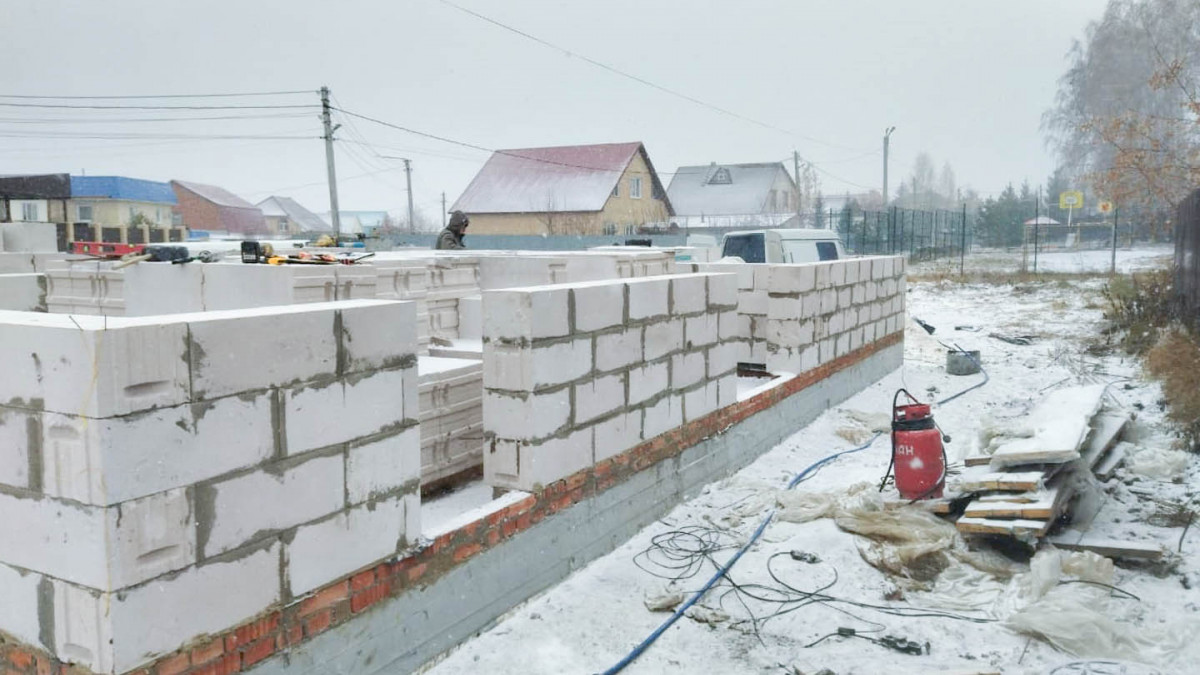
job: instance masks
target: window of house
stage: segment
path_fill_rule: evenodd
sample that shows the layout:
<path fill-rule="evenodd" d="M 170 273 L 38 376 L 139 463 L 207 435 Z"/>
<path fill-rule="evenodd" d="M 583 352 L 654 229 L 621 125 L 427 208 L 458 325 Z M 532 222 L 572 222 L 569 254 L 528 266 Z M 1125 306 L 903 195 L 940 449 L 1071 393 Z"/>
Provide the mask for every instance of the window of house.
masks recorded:
<path fill-rule="evenodd" d="M 77 215 L 76 222 L 91 222 L 93 219 L 93 206 L 89 204 L 79 204 L 77 207 Z"/>
<path fill-rule="evenodd" d="M 22 204 L 22 221 L 35 222 L 40 221 L 38 205 L 36 202 L 26 202 Z"/>
<path fill-rule="evenodd" d="M 630 198 L 639 199 L 642 197 L 642 177 L 630 177 Z"/>
<path fill-rule="evenodd" d="M 619 197 L 619 181 L 613 188 L 611 195 L 613 197 Z"/>
<path fill-rule="evenodd" d="M 714 185 L 721 184 L 732 184 L 731 174 L 727 168 L 722 167 L 717 169 L 707 183 Z"/>

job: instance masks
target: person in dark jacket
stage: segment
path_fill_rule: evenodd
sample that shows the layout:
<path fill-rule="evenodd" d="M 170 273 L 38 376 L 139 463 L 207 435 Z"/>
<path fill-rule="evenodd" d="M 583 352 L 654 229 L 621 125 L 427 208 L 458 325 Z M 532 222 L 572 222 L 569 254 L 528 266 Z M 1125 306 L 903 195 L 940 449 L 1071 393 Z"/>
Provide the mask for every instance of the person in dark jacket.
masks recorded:
<path fill-rule="evenodd" d="M 469 218 L 461 211 L 454 211 L 451 215 L 449 223 L 441 232 L 436 240 L 435 249 L 442 250 L 464 249 L 466 248 L 463 242 L 465 231 L 469 224 Z"/>

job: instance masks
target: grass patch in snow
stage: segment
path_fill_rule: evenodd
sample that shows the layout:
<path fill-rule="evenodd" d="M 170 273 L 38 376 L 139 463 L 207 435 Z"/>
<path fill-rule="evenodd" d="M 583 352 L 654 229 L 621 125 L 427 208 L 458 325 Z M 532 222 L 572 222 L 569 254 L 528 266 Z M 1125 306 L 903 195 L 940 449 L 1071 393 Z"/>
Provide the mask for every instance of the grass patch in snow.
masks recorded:
<path fill-rule="evenodd" d="M 1176 328 L 1164 332 L 1162 336 L 1146 355 L 1146 364 L 1148 371 L 1162 382 L 1163 392 L 1169 407 L 1167 416 L 1178 425 L 1185 444 L 1193 451 L 1200 451 L 1200 337 Z"/>

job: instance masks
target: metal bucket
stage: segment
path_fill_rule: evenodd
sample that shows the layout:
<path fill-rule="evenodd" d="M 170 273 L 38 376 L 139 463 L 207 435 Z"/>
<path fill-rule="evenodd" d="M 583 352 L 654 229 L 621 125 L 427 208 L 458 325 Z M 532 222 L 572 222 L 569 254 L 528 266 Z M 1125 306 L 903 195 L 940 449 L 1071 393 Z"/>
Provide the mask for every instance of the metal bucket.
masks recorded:
<path fill-rule="evenodd" d="M 962 351 L 956 350 L 948 350 L 946 357 L 946 372 L 949 374 L 963 376 L 976 374 L 980 372 L 980 365 L 981 359 L 979 350 Z"/>

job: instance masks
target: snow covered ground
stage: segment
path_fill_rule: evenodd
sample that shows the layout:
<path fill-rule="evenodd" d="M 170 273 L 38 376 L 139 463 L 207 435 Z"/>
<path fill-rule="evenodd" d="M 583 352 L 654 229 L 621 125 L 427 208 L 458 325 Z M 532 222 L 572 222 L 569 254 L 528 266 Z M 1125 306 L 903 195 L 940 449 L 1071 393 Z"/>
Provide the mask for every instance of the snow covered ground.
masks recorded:
<path fill-rule="evenodd" d="M 1200 566 L 1200 534 L 1182 541 L 1183 555 L 1175 555 L 1183 528 L 1169 505 L 1194 500 L 1200 465 L 1189 456 L 1182 474 L 1158 480 L 1122 468 L 1109 484 L 1096 486 L 1091 502 L 1103 505 L 1089 531 L 1123 540 L 1158 543 L 1172 553 L 1161 564 L 1118 564 L 1110 581 L 1130 596 L 1090 584 L 1055 584 L 1058 572 L 1030 574 L 1025 560 L 1003 561 L 1017 575 L 1010 581 L 955 562 L 932 581 L 916 582 L 891 576 L 865 562 L 873 544 L 822 517 L 804 523 L 776 518 L 727 576 L 743 591 L 722 580 L 699 604 L 704 610 L 675 622 L 625 673 L 832 673 L 1047 673 L 1086 672 L 1195 673 L 1200 651 Z M 975 448 L 980 431 L 989 425 L 1015 425 L 1051 390 L 1077 383 L 1109 383 L 1109 406 L 1137 414 L 1127 437 L 1136 441 L 1143 470 L 1153 472 L 1174 458 L 1159 405 L 1160 387 L 1142 377 L 1140 366 L 1125 356 L 1086 350 L 1099 333 L 1101 278 L 1012 285 L 909 284 L 909 313 L 937 328 L 932 337 L 910 320 L 903 367 L 818 419 L 732 477 L 712 485 L 613 552 L 580 569 L 561 584 L 513 610 L 493 628 L 457 649 L 429 671 L 437 674 L 478 673 L 522 675 L 601 672 L 615 664 L 669 616 L 647 610 L 646 599 L 698 589 L 715 571 L 714 562 L 697 559 L 693 576 L 668 584 L 681 571 L 661 566 L 682 548 L 716 545 L 711 559 L 723 564 L 751 536 L 793 475 L 825 456 L 864 443 L 887 418 L 894 390 L 903 386 L 920 398 L 939 400 L 980 380 L 979 376 L 955 377 L 944 374 L 944 349 L 936 339 L 981 352 L 990 383 L 934 411 L 940 427 L 953 438 L 947 447 L 952 467 Z M 889 461 L 886 435 L 864 450 L 829 463 L 797 487 L 795 499 L 808 500 L 826 493 L 843 498 L 863 483 L 878 482 Z M 1039 605 L 1056 629 L 1085 629 L 1083 654 L 1073 655 L 1006 627 L 1002 621 L 1045 589 L 1060 604 Z M 929 650 L 921 655 L 902 654 L 860 637 L 827 636 L 846 626 L 870 637 L 901 636 Z M 836 600 L 785 605 L 759 600 L 779 593 L 782 581 L 799 591 L 820 592 Z M 1118 658 L 1154 664 L 1088 672 L 1073 664 L 1083 658 Z M 1019 346 L 988 337 L 989 333 L 1036 336 L 1031 345 Z M 934 608 L 959 616 L 896 616 L 916 608 Z M 1131 251 L 1124 261 L 1131 266 L 1162 252 Z M 748 621 L 783 609 L 793 610 L 754 625 Z M 1040 563 L 1057 561 L 1042 553 Z"/>

